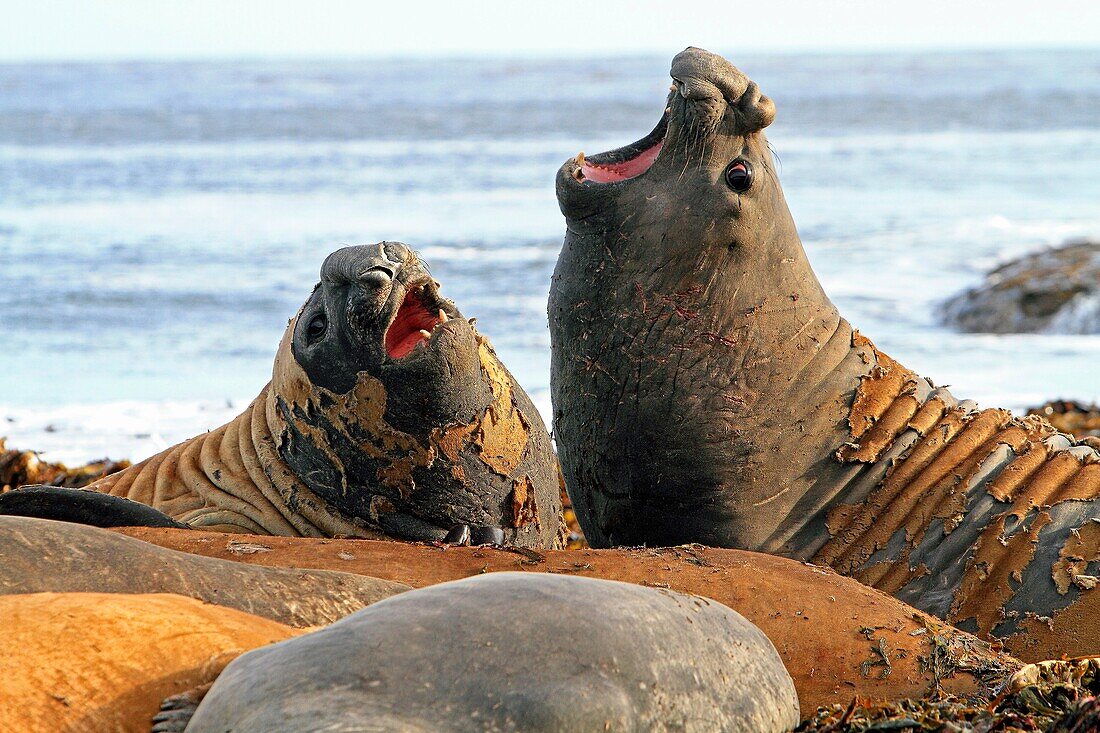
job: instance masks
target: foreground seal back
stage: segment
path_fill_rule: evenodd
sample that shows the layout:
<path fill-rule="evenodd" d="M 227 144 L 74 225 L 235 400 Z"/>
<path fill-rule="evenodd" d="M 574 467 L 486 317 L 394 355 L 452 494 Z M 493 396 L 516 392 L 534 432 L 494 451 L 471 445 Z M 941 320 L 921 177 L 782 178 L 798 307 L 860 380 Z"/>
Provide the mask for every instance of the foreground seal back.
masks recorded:
<path fill-rule="evenodd" d="M 92 732 L 149 733 L 152 720 L 164 698 L 212 681 L 228 662 L 244 652 L 294 636 L 302 631 L 242 612 L 171 594 L 32 593 L 0 597 L 0 612 L 5 620 L 3 652 L 0 656 L 0 730 L 22 733 Z"/>
<path fill-rule="evenodd" d="M 324 260 L 320 283 L 288 326 L 275 356 L 272 379 L 243 413 L 229 423 L 92 484 L 89 489 L 141 502 L 188 526 L 260 534 L 319 536 L 388 536 L 413 540 L 472 540 L 549 547 L 561 542 L 561 509 L 556 459 L 541 416 L 486 341 L 446 298 L 414 252 L 402 243 L 386 242 L 340 249 Z"/>
<path fill-rule="evenodd" d="M 293 643 L 278 644 L 244 656 L 228 666 L 198 708 L 187 729 L 191 733 L 232 730 L 238 733 L 313 730 L 439 731 L 593 731 L 597 730 L 786 731 L 798 723 L 798 704 L 793 684 L 768 638 L 738 614 L 719 603 L 694 596 L 610 581 L 535 573 L 494 573 L 409 592 L 384 601 Z"/>
<path fill-rule="evenodd" d="M 397 580 L 417 587 L 519 568 L 534 572 L 613 580 L 707 597 L 735 610 L 758 627 L 772 640 L 796 686 L 803 717 L 809 717 L 820 705 L 848 704 L 853 696 L 894 700 L 923 697 L 933 691 L 958 696 L 988 695 L 997 683 L 1022 665 L 994 646 L 916 610 L 896 599 L 825 568 L 772 555 L 696 545 L 665 548 L 547 550 L 483 547 L 439 547 L 427 544 L 384 541 L 271 537 L 262 540 L 267 552 L 239 555 L 209 531 L 139 528 L 122 529 L 127 534 L 180 551 L 286 567 L 330 568 Z M 1028 647 L 1029 661 L 1060 657 L 1067 646 Z M 869 650 L 868 642 L 887 657 Z M 1014 639 L 1004 643 L 1011 650 Z"/>
<path fill-rule="evenodd" d="M 719 56 L 691 47 L 672 61 L 673 86 L 661 124 L 639 143 L 587 159 L 580 155 L 564 164 L 557 179 L 558 199 L 569 226 L 552 283 L 549 306 L 555 434 L 569 493 L 588 540 L 595 546 L 697 542 L 778 553 L 832 566 L 972 631 L 996 635 L 1047 634 L 1044 618 L 1078 631 L 1085 640 L 1100 638 L 1100 591 L 1092 590 L 1100 563 L 1100 453 L 1041 422 L 957 400 L 880 352 L 841 317 L 811 270 L 773 167 L 764 129 L 774 118 L 774 105 L 746 76 Z"/>
<path fill-rule="evenodd" d="M 237 609 L 295 627 L 317 626 L 332 622 L 384 598 L 410 589 L 406 585 L 361 574 L 333 571 L 272 567 L 217 559 L 169 549 L 94 527 L 34 518 L 0 516 L 0 597 L 13 594 L 89 592 L 126 594 L 169 593 Z M 224 538 L 215 544 L 232 558 L 246 558 L 271 551 L 265 544 Z"/>

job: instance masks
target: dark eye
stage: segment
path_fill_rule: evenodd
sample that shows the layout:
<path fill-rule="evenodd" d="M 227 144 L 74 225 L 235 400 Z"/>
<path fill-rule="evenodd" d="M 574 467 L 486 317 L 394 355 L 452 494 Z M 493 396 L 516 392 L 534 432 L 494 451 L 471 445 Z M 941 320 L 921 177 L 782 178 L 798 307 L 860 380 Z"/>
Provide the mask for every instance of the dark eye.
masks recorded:
<path fill-rule="evenodd" d="M 306 334 L 308 343 L 313 343 L 323 335 L 327 327 L 327 319 L 324 313 L 317 313 L 310 321 L 307 327 Z"/>
<path fill-rule="evenodd" d="M 725 180 L 728 186 L 735 192 L 742 193 L 746 191 L 751 187 L 753 179 L 753 169 L 750 163 L 745 160 L 738 159 L 730 163 L 725 172 Z"/>

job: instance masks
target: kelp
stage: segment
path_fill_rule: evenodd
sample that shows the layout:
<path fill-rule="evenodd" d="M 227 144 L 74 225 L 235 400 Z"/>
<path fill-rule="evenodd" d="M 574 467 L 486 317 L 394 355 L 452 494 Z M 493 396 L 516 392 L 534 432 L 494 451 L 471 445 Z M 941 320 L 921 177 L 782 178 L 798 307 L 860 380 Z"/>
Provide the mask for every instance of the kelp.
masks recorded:
<path fill-rule="evenodd" d="M 74 467 L 70 467 L 63 463 L 53 463 L 43 460 L 37 452 L 28 450 L 8 449 L 4 438 L 0 438 L 0 492 L 6 492 L 24 485 L 41 484 L 71 488 L 83 487 L 103 477 L 129 467 L 131 463 L 127 460 L 117 461 L 105 458 Z"/>
<path fill-rule="evenodd" d="M 796 733 L 869 733 L 873 731 L 909 731 L 923 733 L 1095 733 L 1100 727 L 1100 658 L 1044 662 L 1026 665 L 1010 677 L 995 695 L 962 697 L 935 692 L 921 700 L 880 701 L 856 696 L 849 704 L 823 707 L 796 729 Z"/>
<path fill-rule="evenodd" d="M 1041 416 L 1050 422 L 1059 431 L 1073 435 L 1080 439 L 1091 437 L 1100 438 L 1100 405 L 1082 403 L 1070 400 L 1055 400 L 1028 409 L 1028 414 Z"/>

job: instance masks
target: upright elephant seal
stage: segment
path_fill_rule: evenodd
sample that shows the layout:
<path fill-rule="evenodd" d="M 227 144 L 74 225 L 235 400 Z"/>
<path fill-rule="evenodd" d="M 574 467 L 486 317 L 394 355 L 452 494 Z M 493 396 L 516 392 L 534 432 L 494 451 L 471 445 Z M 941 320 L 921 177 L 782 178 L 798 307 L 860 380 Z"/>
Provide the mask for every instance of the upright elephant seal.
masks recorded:
<path fill-rule="evenodd" d="M 441 292 L 416 254 L 403 243 L 384 242 L 340 249 L 323 261 L 320 282 L 287 328 L 277 352 L 271 381 L 243 413 L 232 421 L 91 485 L 90 489 L 143 503 L 186 525 L 222 531 L 280 535 L 393 537 L 412 540 L 487 541 L 539 547 L 557 547 L 562 537 L 557 463 L 541 416 L 485 340 Z M 103 510 L 83 510 L 80 494 L 57 491 L 56 519 L 83 519 Z M 141 515 L 121 503 L 118 512 L 127 517 Z M 0 496 L 1 511 L 18 497 Z M 62 507 L 66 500 L 82 505 L 76 511 Z M 24 503 L 15 512 L 29 514 Z M 34 516 L 53 517 L 41 509 Z"/>
<path fill-rule="evenodd" d="M 648 137 L 616 151 L 568 160 L 557 177 L 557 194 L 569 226 L 551 286 L 549 306 L 555 435 L 568 489 L 583 530 L 593 546 L 697 542 L 771 552 L 831 566 L 973 631 L 1000 636 L 1049 634 L 1048 622 L 1073 629 L 1088 652 L 1100 653 L 1100 590 L 1094 590 L 1100 559 L 1100 453 L 1057 432 L 1044 422 L 958 400 L 883 354 L 842 319 L 811 270 L 776 176 L 763 130 L 774 118 L 774 104 L 743 74 L 719 56 L 691 47 L 672 60 L 673 86 L 662 121 Z"/>
<path fill-rule="evenodd" d="M 610 581 L 538 573 L 492 573 L 401 594 L 291 643 L 275 644 L 235 660 L 216 681 L 185 729 L 190 733 L 272 733 L 308 730 L 434 731 L 697 731 L 782 732 L 798 723 L 798 702 L 793 684 L 769 639 L 740 615 L 717 602 L 694 596 Z"/>

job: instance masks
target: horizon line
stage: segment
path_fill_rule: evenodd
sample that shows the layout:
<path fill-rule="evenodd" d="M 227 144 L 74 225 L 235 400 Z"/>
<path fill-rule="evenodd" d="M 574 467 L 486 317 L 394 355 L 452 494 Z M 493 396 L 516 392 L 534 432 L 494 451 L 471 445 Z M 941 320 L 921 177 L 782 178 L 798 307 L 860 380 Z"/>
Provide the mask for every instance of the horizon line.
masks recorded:
<path fill-rule="evenodd" d="M 557 60 L 665 58 L 681 50 L 678 46 L 675 50 L 659 49 L 619 50 L 606 52 L 580 51 L 568 48 L 515 51 L 502 50 L 484 51 L 469 50 L 382 52 L 326 52 L 300 51 L 217 53 L 184 53 L 157 55 L 108 54 L 88 56 L 45 55 L 39 56 L 8 57 L 0 53 L 0 65 L 69 64 L 187 63 L 203 63 L 293 61 L 321 62 L 366 60 L 373 61 L 423 61 L 427 60 L 472 61 L 500 60 L 505 61 L 550 61 Z M 815 46 L 776 48 L 744 48 L 738 56 L 880 56 L 924 53 L 970 55 L 1013 52 L 1040 53 L 1066 53 L 1100 51 L 1100 43 L 1077 44 L 1072 43 L 1057 45 L 1048 44 L 928 45 L 921 44 L 884 46 L 840 47 Z"/>

